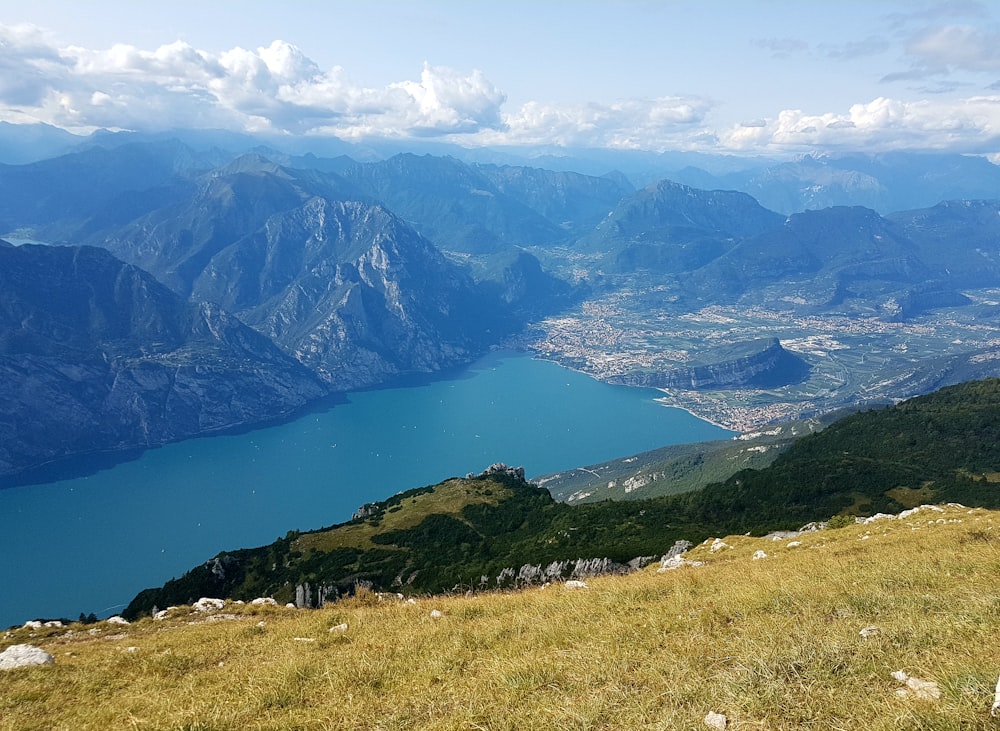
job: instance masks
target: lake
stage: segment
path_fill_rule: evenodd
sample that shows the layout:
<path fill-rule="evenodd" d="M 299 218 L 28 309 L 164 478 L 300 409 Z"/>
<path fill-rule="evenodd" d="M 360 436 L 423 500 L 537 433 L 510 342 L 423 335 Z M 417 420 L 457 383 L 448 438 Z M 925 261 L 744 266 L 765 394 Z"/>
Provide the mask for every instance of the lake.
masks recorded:
<path fill-rule="evenodd" d="M 139 590 L 165 582 L 224 550 L 267 544 L 292 529 L 307 530 L 346 521 L 360 504 L 385 498 L 399 491 L 482 470 L 495 461 L 524 466 L 529 477 L 584 466 L 669 444 L 727 438 L 731 433 L 682 411 L 655 403 L 656 391 L 607 385 L 582 374 L 518 353 L 492 353 L 446 380 L 353 393 L 285 423 L 239 433 L 192 439 L 143 452 L 138 458 L 86 475 L 0 491 L 0 626 L 5 627 L 38 617 L 76 617 L 82 612 L 107 616 L 121 611 Z"/>

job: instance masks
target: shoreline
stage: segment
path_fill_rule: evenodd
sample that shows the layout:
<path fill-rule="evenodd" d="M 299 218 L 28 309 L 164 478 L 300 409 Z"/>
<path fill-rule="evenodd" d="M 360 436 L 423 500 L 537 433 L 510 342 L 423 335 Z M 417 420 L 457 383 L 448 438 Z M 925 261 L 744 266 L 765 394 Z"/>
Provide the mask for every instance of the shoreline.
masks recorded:
<path fill-rule="evenodd" d="M 666 389 L 651 387 L 624 386 L 620 384 L 613 384 L 585 370 L 568 365 L 552 357 L 543 355 L 535 351 L 528 346 L 510 347 L 509 351 L 528 353 L 534 359 L 553 363 L 567 370 L 581 374 L 606 385 L 619 386 L 627 388 L 644 388 L 664 395 L 653 399 L 653 401 L 662 406 L 669 408 L 675 408 L 685 412 L 691 416 L 714 426 L 731 432 L 735 435 L 744 433 L 748 430 L 719 420 L 718 415 L 697 411 L 695 407 L 668 400 L 675 397 Z"/>
<path fill-rule="evenodd" d="M 669 394 L 663 389 L 654 389 L 668 395 L 666 397 L 653 399 L 656 403 L 669 408 L 675 408 L 683 411 L 696 418 L 722 429 L 733 432 L 734 438 L 740 434 L 747 433 L 745 429 L 738 428 L 734 425 L 728 424 L 718 421 L 714 418 L 698 412 L 692 408 L 678 403 L 669 401 Z"/>

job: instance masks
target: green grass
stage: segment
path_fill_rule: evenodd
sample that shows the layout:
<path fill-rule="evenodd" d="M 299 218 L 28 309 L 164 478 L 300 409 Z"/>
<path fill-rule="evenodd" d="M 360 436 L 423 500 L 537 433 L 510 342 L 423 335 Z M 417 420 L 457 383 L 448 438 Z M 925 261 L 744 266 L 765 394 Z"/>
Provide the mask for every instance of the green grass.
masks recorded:
<path fill-rule="evenodd" d="M 704 544 L 688 553 L 705 566 L 588 580 L 590 589 L 570 591 L 558 584 L 542 589 L 403 602 L 369 593 L 316 611 L 227 605 L 233 619 L 212 622 L 184 610 L 165 621 L 142 620 L 123 629 L 101 623 L 92 637 L 84 626 L 35 634 L 24 628 L 3 637 L 0 647 L 22 642 L 40 644 L 57 658 L 54 666 L 0 673 L 0 730 L 69 729 L 492 729 L 699 729 L 708 710 L 726 713 L 733 729 L 996 729 L 988 711 L 999 672 L 995 629 L 1000 621 L 1000 512 L 948 508 L 944 514 L 924 510 L 913 517 L 803 535 L 800 547 L 742 535 L 724 538 L 733 547 L 711 554 Z M 892 672 L 899 669 L 940 686 L 938 702 L 899 697 Z M 861 628 L 878 627 L 873 637 L 862 637 Z M 764 550 L 769 558 L 752 560 L 756 550 Z M 328 631 L 346 621 L 347 632 Z"/>

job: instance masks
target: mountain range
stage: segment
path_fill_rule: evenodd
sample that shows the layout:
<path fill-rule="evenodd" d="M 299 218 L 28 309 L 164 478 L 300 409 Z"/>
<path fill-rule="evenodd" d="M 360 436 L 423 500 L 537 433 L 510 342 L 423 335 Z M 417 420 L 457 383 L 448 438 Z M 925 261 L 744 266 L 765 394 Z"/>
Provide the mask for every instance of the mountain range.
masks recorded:
<path fill-rule="evenodd" d="M 54 244 L 3 248 L 11 264 L 0 340 L 13 364 L 0 392 L 12 408 L 0 421 L 9 435 L 24 431 L 14 414 L 48 409 L 62 436 L 44 447 L 10 439 L 0 474 L 13 475 L 53 459 L 91 451 L 153 445 L 189 435 L 284 415 L 324 394 L 378 385 L 405 374 L 434 372 L 471 360 L 487 348 L 544 328 L 548 318 L 579 310 L 600 321 L 608 301 L 617 303 L 625 328 L 645 344 L 627 352 L 592 337 L 582 347 L 616 366 L 604 380 L 677 389 L 781 388 L 809 383 L 818 361 L 747 325 L 677 349 L 679 359 L 653 367 L 638 365 L 665 348 L 641 333 L 648 327 L 713 307 L 787 312 L 789 317 L 873 318 L 885 323 L 915 322 L 948 307 L 993 326 L 999 305 L 989 298 L 1000 264 L 997 200 L 956 200 L 886 215 L 857 204 L 786 213 L 769 210 L 744 191 L 699 188 L 665 179 L 636 189 L 619 170 L 600 175 L 405 153 L 378 160 L 289 154 L 262 147 L 232 153 L 211 145 L 109 136 L 57 157 L 0 166 L 0 229 L 10 241 Z M 200 378 L 241 361 L 273 390 L 233 379 L 229 389 L 198 386 L 200 410 L 125 406 L 118 392 L 92 388 L 97 372 L 80 379 L 63 377 L 101 358 L 108 363 L 167 361 L 166 351 L 189 353 L 198 337 Z M 941 190 L 969 191 L 992 184 L 993 169 L 973 161 L 904 157 L 800 160 L 801 169 L 858 169 L 926 192 L 931 178 L 917 172 L 939 164 Z M 110 321 L 114 310 L 158 313 L 131 323 L 128 335 L 77 322 L 55 336 L 45 325 L 69 316 L 73 294 Z M 984 342 L 956 336 L 946 352 L 927 353 L 929 358 L 958 357 L 978 363 L 973 375 L 990 375 L 995 361 L 984 355 Z M 30 376 L 23 359 L 40 356 L 39 347 L 53 365 Z M 161 403 L 173 405 L 186 385 L 164 387 Z M 89 292 L 115 292 L 115 300 L 94 299 Z M 571 363 L 575 357 L 564 348 L 555 359 Z M 122 287 L 123 271 L 139 285 Z M 277 381 L 290 383 L 279 399 Z M 244 402 L 264 393 L 254 409 Z"/>

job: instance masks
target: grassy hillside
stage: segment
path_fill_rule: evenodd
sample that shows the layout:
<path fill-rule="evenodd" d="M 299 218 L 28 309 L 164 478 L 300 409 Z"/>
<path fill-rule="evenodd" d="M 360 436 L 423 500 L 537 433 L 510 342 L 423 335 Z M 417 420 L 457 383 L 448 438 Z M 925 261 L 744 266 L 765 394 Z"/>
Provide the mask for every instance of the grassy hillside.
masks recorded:
<path fill-rule="evenodd" d="M 0 672 L 0 731 L 119 729 L 208 731 L 380 729 L 701 729 L 709 711 L 726 715 L 729 729 L 991 729 L 998 723 L 989 713 L 1000 664 L 996 652 L 996 628 L 1000 615 L 1000 513 L 949 506 L 942 512 L 926 508 L 908 517 L 805 534 L 792 541 L 739 536 L 725 537 L 728 548 L 712 552 L 707 541 L 686 556 L 705 563 L 658 574 L 656 566 L 632 575 L 587 580 L 590 587 L 572 590 L 561 584 L 518 592 L 402 601 L 366 593 L 318 611 L 230 604 L 210 614 L 177 608 L 163 621 L 145 619 L 125 627 L 107 624 L 8 632 L 0 640 L 0 650 L 18 642 L 39 645 L 55 656 L 55 665 Z M 921 700 L 891 676 L 896 670 L 937 685 L 938 699 Z"/>

